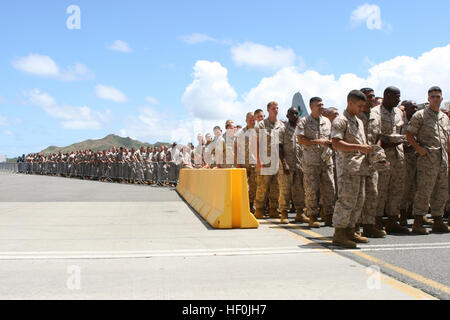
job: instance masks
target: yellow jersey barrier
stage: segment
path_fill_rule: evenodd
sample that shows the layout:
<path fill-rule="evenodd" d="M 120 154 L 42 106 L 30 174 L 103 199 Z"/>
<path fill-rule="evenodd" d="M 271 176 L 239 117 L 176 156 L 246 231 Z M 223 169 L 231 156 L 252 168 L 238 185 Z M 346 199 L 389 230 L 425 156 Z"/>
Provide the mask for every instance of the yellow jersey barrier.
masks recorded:
<path fill-rule="evenodd" d="M 221 229 L 240 228 L 258 228 L 259 224 L 257 220 L 250 211 L 249 204 L 247 178 L 245 169 L 182 169 L 180 172 L 179 181 L 176 190 L 183 197 L 187 203 L 199 213 L 212 227 Z"/>

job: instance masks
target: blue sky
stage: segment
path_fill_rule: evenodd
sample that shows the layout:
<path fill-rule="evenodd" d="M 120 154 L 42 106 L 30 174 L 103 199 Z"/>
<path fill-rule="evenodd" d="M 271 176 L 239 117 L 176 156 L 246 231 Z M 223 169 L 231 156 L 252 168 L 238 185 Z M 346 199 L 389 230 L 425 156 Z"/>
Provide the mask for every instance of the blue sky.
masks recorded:
<path fill-rule="evenodd" d="M 280 116 L 283 117 L 294 92 L 301 91 L 306 100 L 313 95 L 323 96 L 327 106 L 345 107 L 344 96 L 352 89 L 365 85 L 373 87 L 381 96 L 383 87 L 393 84 L 402 88 L 402 97 L 425 102 L 427 86 L 436 84 L 450 91 L 450 46 L 449 1 L 189 1 L 19 1 L 2 3 L 0 13 L 0 31 L 2 42 L 0 60 L 0 153 L 12 157 L 22 153 L 37 152 L 50 145 L 63 146 L 90 138 L 100 138 L 113 133 L 150 142 L 175 140 L 183 143 L 192 140 L 198 132 L 210 132 L 214 124 L 222 125 L 228 117 L 243 125 L 243 114 L 274 100 L 280 102 Z M 81 29 L 68 30 L 66 22 L 70 15 L 65 11 L 72 4 L 81 9 Z"/>

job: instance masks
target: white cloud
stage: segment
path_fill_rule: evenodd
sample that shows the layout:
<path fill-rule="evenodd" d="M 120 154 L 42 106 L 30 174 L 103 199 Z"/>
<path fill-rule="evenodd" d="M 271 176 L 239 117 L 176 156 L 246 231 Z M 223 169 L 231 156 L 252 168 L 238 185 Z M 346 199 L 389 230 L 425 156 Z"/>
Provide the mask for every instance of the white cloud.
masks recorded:
<path fill-rule="evenodd" d="M 145 98 L 145 101 L 150 104 L 155 105 L 153 104 L 158 104 L 159 102 L 156 98 L 149 96 Z"/>
<path fill-rule="evenodd" d="M 122 52 L 125 53 L 129 53 L 133 51 L 132 49 L 127 42 L 121 40 L 117 40 L 112 44 L 107 47 L 109 50 Z"/>
<path fill-rule="evenodd" d="M 343 111 L 346 105 L 346 97 L 349 90 L 365 87 L 370 87 L 374 89 L 377 95 L 382 95 L 385 88 L 391 85 L 397 86 L 401 91 L 402 99 L 411 99 L 420 103 L 427 101 L 427 89 L 435 84 L 439 86 L 450 96 L 450 46 L 436 48 L 416 58 L 404 56 L 400 56 L 375 65 L 369 69 L 369 75 L 366 79 L 350 73 L 337 77 L 333 75 L 323 75 L 313 71 L 298 72 L 295 68 L 284 68 L 271 77 L 262 79 L 258 85 L 243 96 L 245 102 L 249 105 L 263 104 L 270 100 L 277 100 L 284 110 L 282 115 L 291 104 L 292 95 L 297 91 L 301 92 L 306 102 L 313 96 L 322 96 L 327 107 L 334 106 Z"/>
<path fill-rule="evenodd" d="M 273 48 L 263 45 L 251 42 L 246 42 L 233 47 L 232 46 L 231 52 L 233 61 L 239 66 L 246 65 L 252 67 L 271 68 L 275 69 L 294 65 L 297 59 L 296 55 L 292 49 L 288 48 L 284 48 L 277 46 Z"/>
<path fill-rule="evenodd" d="M 215 42 L 217 42 L 217 40 L 205 34 L 199 33 L 192 33 L 192 34 L 181 36 L 180 39 L 185 42 L 192 45 L 192 44 L 196 44 L 210 41 Z"/>
<path fill-rule="evenodd" d="M 279 118 L 284 118 L 288 109 L 291 105 L 293 95 L 298 91 L 302 92 L 306 105 L 312 96 L 319 96 L 324 99 L 325 107 L 335 106 L 342 112 L 346 106 L 346 96 L 350 90 L 366 87 L 372 87 L 378 95 L 382 95 L 385 88 L 391 85 L 399 87 L 401 91 L 401 100 L 410 99 L 421 103 L 427 101 L 427 89 L 435 84 L 442 88 L 446 101 L 450 95 L 450 45 L 436 48 L 423 54 L 418 58 L 402 56 L 377 64 L 370 68 L 368 77 L 360 77 L 351 73 L 338 76 L 332 74 L 326 75 L 313 70 L 302 71 L 295 67 L 286 67 L 279 70 L 269 77 L 265 77 L 253 88 L 240 96 L 229 83 L 227 69 L 217 62 L 205 61 L 197 61 L 194 67 L 193 81 L 187 87 L 182 98 L 182 102 L 190 114 L 186 120 L 175 120 L 167 115 L 150 108 L 141 108 L 139 114 L 128 119 L 124 131 L 137 137 L 144 137 L 150 142 L 159 140 L 172 141 L 183 143 L 191 141 L 195 142 L 197 133 L 203 133 L 212 132 L 212 128 L 216 125 L 223 127 L 226 119 L 233 119 L 239 124 L 245 125 L 245 113 L 262 107 L 264 111 L 268 102 L 274 100 L 278 102 L 280 107 Z"/>
<path fill-rule="evenodd" d="M 232 117 L 240 114 L 239 106 L 235 103 L 238 96 L 236 92 L 231 86 L 228 81 L 227 75 L 228 73 L 227 69 L 217 62 L 213 62 L 201 60 L 196 62 L 194 69 L 194 81 L 186 88 L 182 98 L 183 103 L 191 114 L 195 117 L 203 119 L 222 119 L 225 117 Z"/>
<path fill-rule="evenodd" d="M 280 116 L 284 116 L 287 108 L 291 106 L 292 96 L 299 90 L 307 103 L 312 96 L 321 96 L 327 106 L 337 106 L 342 111 L 346 105 L 346 96 L 350 90 L 368 86 L 374 88 L 377 95 L 381 95 L 387 86 L 394 85 L 400 88 L 402 92 L 402 99 L 411 99 L 420 102 L 426 101 L 428 88 L 434 85 L 440 85 L 446 94 L 450 95 L 450 44 L 449 46 L 436 48 L 416 58 L 404 56 L 400 56 L 373 66 L 369 69 L 369 77 L 363 78 L 351 73 L 338 76 L 321 74 L 313 70 L 309 70 L 302 72 L 297 67 L 284 67 L 271 76 L 261 79 L 258 85 L 239 97 L 227 79 L 227 70 L 217 62 L 199 61 L 194 66 L 194 81 L 186 88 L 182 101 L 192 116 L 203 119 L 240 119 L 232 117 L 237 114 L 242 114 L 257 107 L 265 107 L 268 102 L 274 100 L 279 102 L 280 108 Z"/>
<path fill-rule="evenodd" d="M 196 143 L 196 137 L 198 133 L 203 133 L 210 132 L 212 135 L 212 128 L 219 123 L 215 120 L 204 120 L 197 118 L 190 117 L 187 119 L 179 120 L 163 112 L 161 112 L 149 107 L 140 107 L 137 115 L 131 115 L 124 120 L 124 127 L 118 131 L 119 135 L 124 136 L 128 136 L 142 141 L 153 142 L 176 142 L 184 144 L 191 142 Z M 224 122 L 219 124 L 223 126 Z"/>
<path fill-rule="evenodd" d="M 382 30 L 383 24 L 381 18 L 381 11 L 379 6 L 371 4 L 366 3 L 366 4 L 360 6 L 353 11 L 351 15 L 351 21 L 353 25 L 358 25 L 364 22 L 369 30 Z"/>
<path fill-rule="evenodd" d="M 110 120 L 112 116 L 111 111 L 107 110 L 103 113 L 91 110 L 88 106 L 77 107 L 66 105 L 58 105 L 55 99 L 50 95 L 37 89 L 34 89 L 24 94 L 28 97 L 28 104 L 39 107 L 52 117 L 60 120 L 63 128 L 72 129 L 100 129 L 104 123 Z"/>
<path fill-rule="evenodd" d="M 18 58 L 12 62 L 13 67 L 20 71 L 42 77 L 58 79 L 64 81 L 70 81 L 87 79 L 93 77 L 92 71 L 84 65 L 80 63 L 75 63 L 62 70 L 51 57 L 37 54 L 30 54 L 27 56 Z"/>
<path fill-rule="evenodd" d="M 19 58 L 13 62 L 13 66 L 17 69 L 22 71 L 40 76 L 49 77 L 57 77 L 60 73 L 59 67 L 49 56 L 45 56 L 36 54 L 31 54 L 27 56 Z"/>
<path fill-rule="evenodd" d="M 114 87 L 98 84 L 95 88 L 97 97 L 102 99 L 120 103 L 120 102 L 124 102 L 128 101 L 128 99 L 125 94 L 124 94 L 119 90 Z"/>

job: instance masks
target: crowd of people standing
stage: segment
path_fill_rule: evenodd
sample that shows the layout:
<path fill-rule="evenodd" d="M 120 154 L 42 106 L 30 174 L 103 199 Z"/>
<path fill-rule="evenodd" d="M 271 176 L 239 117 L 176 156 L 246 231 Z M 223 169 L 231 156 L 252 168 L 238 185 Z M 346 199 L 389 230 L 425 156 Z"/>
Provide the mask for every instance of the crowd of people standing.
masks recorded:
<path fill-rule="evenodd" d="M 214 128 L 214 137 L 209 134 L 198 136 L 198 144 L 192 151 L 190 159 L 183 160 L 183 167 L 202 168 L 245 168 L 248 180 L 250 209 L 259 220 L 268 217 L 280 219 L 280 223 L 290 223 L 288 213 L 294 209 L 296 213 L 293 223 L 307 223 L 311 228 L 334 227 L 333 243 L 346 248 L 355 248 L 357 243 L 367 243 L 369 238 L 381 238 L 388 234 L 428 234 L 427 225 L 431 226 L 431 232 L 446 233 L 450 231 L 443 217 L 448 217 L 447 204 L 449 188 L 448 167 L 448 145 L 449 121 L 447 108 L 440 109 L 442 101 L 442 90 L 438 87 L 431 87 L 428 92 L 428 103 L 419 105 L 409 100 L 400 101 L 400 88 L 389 87 L 384 90 L 383 97 L 376 97 L 373 89 L 367 87 L 348 93 L 346 110 L 340 115 L 337 108 L 325 108 L 321 97 L 312 97 L 309 103 L 311 114 L 301 117 L 297 108 L 293 107 L 287 110 L 287 121 L 279 121 L 278 116 L 278 103 L 270 102 L 267 106 L 267 118 L 262 108 L 246 114 L 246 126 L 240 128 L 231 120 L 226 121 L 224 134 L 219 126 Z M 408 228 L 408 219 L 415 219 L 412 228 Z"/>

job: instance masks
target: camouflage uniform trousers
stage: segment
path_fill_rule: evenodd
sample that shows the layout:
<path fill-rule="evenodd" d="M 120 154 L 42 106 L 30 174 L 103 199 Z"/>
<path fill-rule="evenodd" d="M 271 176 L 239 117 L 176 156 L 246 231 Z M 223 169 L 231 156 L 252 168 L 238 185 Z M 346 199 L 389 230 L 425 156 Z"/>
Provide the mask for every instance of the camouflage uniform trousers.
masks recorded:
<path fill-rule="evenodd" d="M 260 209 L 265 210 L 265 203 L 266 197 L 268 197 L 269 203 L 269 209 L 275 209 L 278 207 L 279 191 L 278 177 L 278 173 L 274 175 L 262 175 L 259 170 L 257 172 L 256 181 L 257 185 L 255 199 L 255 209 Z"/>
<path fill-rule="evenodd" d="M 303 169 L 306 211 L 308 216 L 313 216 L 317 217 L 319 214 L 319 201 L 322 197 L 322 203 L 325 215 L 332 215 L 335 201 L 335 190 L 333 170 L 333 165 L 304 165 Z"/>
<path fill-rule="evenodd" d="M 241 167 L 246 169 L 247 180 L 248 188 L 249 203 L 253 203 L 255 202 L 257 187 L 257 175 L 256 166 L 246 165 Z"/>
<path fill-rule="evenodd" d="M 430 150 L 427 155 L 418 157 L 417 164 L 417 190 L 414 201 L 413 215 L 427 215 L 429 207 L 431 207 L 431 215 L 434 217 L 442 217 L 448 197 L 448 165 L 441 158 L 440 152 L 435 152 L 431 153 Z"/>
<path fill-rule="evenodd" d="M 112 179 L 114 177 L 114 173 L 113 172 L 115 164 L 114 163 L 106 162 L 105 165 L 104 177 L 108 179 Z"/>
<path fill-rule="evenodd" d="M 143 162 L 139 162 L 134 165 L 136 165 L 135 178 L 138 182 L 143 182 L 144 180 L 144 170 L 143 166 L 144 166 Z"/>
<path fill-rule="evenodd" d="M 121 161 L 122 162 L 118 162 L 118 170 L 117 172 L 119 181 L 120 180 L 124 180 L 125 178 L 124 179 L 125 167 L 125 162 Z"/>
<path fill-rule="evenodd" d="M 71 176 L 75 176 L 76 170 L 76 165 L 75 163 L 71 163 L 70 165 L 70 169 L 69 174 Z"/>
<path fill-rule="evenodd" d="M 372 170 L 369 176 L 364 176 L 365 180 L 365 198 L 364 203 L 361 220 L 363 224 L 368 224 L 375 225 L 375 216 L 383 216 L 383 212 L 377 212 L 378 188 L 378 176 L 379 178 L 378 171 Z"/>
<path fill-rule="evenodd" d="M 297 169 L 289 170 L 289 174 L 285 174 L 282 168 L 279 173 L 278 178 L 280 189 L 279 203 L 279 207 L 281 211 L 289 211 L 290 207 L 291 199 L 293 200 L 294 206 L 296 210 L 302 210 L 305 206 L 305 192 L 303 184 L 303 172 Z"/>
<path fill-rule="evenodd" d="M 178 165 L 173 162 L 169 162 L 168 165 L 168 181 L 171 183 L 176 183 L 178 177 L 179 165 Z"/>
<path fill-rule="evenodd" d="M 158 182 L 166 182 L 168 177 L 168 175 L 166 163 L 161 161 L 161 162 L 158 163 L 158 178 L 159 178 Z"/>
<path fill-rule="evenodd" d="M 159 163 L 157 162 L 152 162 L 152 178 L 151 178 L 155 183 L 159 181 Z"/>
<path fill-rule="evenodd" d="M 136 162 L 132 161 L 128 163 L 128 180 L 135 180 L 136 176 Z"/>
<path fill-rule="evenodd" d="M 390 217 L 397 216 L 399 213 L 403 195 L 405 176 L 405 160 L 398 158 L 396 154 L 386 150 L 387 159 L 390 163 L 390 170 L 379 172 L 378 189 L 377 211 L 379 215 L 385 214 Z"/>
<path fill-rule="evenodd" d="M 333 221 L 334 228 L 353 228 L 357 222 L 361 219 L 361 213 L 364 205 L 365 195 L 365 186 L 366 178 L 365 176 L 349 175 L 342 175 L 338 177 L 338 199 L 334 208 Z"/>
<path fill-rule="evenodd" d="M 400 208 L 406 210 L 412 207 L 414 200 L 415 193 L 417 189 L 416 179 L 417 175 L 417 155 L 414 148 L 404 152 L 405 156 L 406 170 L 404 191 L 402 201 Z"/>
<path fill-rule="evenodd" d="M 144 175 L 145 181 L 151 181 L 152 175 L 152 164 L 149 162 L 145 162 L 143 163 L 144 171 Z"/>

